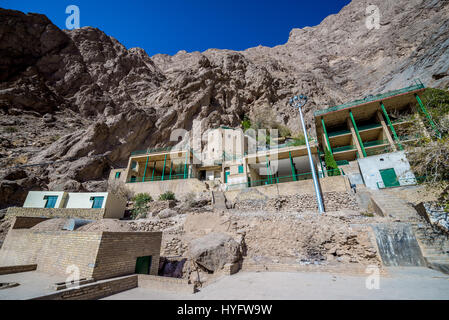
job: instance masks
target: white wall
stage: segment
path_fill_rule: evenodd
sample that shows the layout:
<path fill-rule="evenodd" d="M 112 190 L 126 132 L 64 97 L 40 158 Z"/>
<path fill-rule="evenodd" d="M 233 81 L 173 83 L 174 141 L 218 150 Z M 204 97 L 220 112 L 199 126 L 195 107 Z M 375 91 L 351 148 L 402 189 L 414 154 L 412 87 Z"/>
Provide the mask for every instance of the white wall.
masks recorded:
<path fill-rule="evenodd" d="M 108 197 L 108 193 L 106 192 L 101 192 L 97 193 L 68 193 L 68 195 L 65 208 L 92 208 L 93 202 L 93 201 L 89 199 L 92 197 L 99 197 L 103 196 L 104 198 L 103 205 L 102 203 L 102 208 L 105 208 L 105 205 Z"/>
<path fill-rule="evenodd" d="M 60 202 L 63 200 L 63 199 L 65 192 L 61 191 L 62 192 L 56 191 L 29 191 L 26 199 L 23 205 L 23 207 L 28 208 L 45 208 L 45 203 L 46 205 L 47 200 L 43 200 L 45 196 L 58 196 L 57 202 L 56 203 L 55 208 L 59 208 L 64 204 Z"/>
<path fill-rule="evenodd" d="M 415 176 L 411 170 L 410 165 L 403 150 L 399 152 L 389 153 L 369 157 L 361 159 L 358 159 L 360 170 L 366 186 L 371 189 L 378 189 L 377 182 L 383 187 L 383 181 L 379 170 L 394 168 L 396 174 L 398 178 L 400 185 L 412 185 L 416 183 Z"/>

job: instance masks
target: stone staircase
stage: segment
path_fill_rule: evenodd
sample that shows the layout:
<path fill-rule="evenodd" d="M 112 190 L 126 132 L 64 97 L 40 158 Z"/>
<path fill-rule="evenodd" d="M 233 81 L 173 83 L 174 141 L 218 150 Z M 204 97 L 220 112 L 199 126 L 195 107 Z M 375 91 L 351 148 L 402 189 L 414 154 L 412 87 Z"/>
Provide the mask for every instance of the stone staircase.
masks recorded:
<path fill-rule="evenodd" d="M 444 234 L 441 230 L 434 228 L 419 216 L 417 212 L 412 205 L 401 199 L 391 194 L 381 190 L 369 190 L 370 195 L 371 204 L 375 212 L 381 216 L 388 217 L 409 223 L 412 227 L 415 236 L 418 243 L 427 266 L 445 273 L 449 274 L 449 235 Z"/>
<path fill-rule="evenodd" d="M 227 210 L 227 202 L 224 193 L 219 191 L 212 191 L 212 202 L 215 209 L 220 210 Z"/>
<path fill-rule="evenodd" d="M 414 223 L 412 224 L 415 236 L 420 246 L 423 256 L 427 263 L 428 267 L 438 270 L 447 274 L 449 274 L 449 236 L 442 233 L 440 230 L 432 228 L 426 221 L 421 223 Z"/>
<path fill-rule="evenodd" d="M 403 200 L 381 190 L 370 190 L 371 198 L 371 204 L 375 212 L 380 216 L 389 217 L 403 221 L 415 221 L 418 219 L 418 215 L 416 211 L 412 205 Z"/>

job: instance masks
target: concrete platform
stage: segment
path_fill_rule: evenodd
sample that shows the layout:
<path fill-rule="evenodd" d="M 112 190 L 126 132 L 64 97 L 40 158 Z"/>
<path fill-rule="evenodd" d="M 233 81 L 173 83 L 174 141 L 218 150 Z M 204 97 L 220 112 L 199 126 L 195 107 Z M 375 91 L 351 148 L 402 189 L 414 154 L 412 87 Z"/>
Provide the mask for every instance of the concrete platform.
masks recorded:
<path fill-rule="evenodd" d="M 0 283 L 7 283 L 14 282 L 19 283 L 19 286 L 13 288 L 3 289 L 0 290 L 0 300 L 24 300 L 47 294 L 54 292 L 52 285 L 56 283 L 65 281 L 65 277 L 51 275 L 44 273 L 33 271 L 30 272 L 18 273 L 6 275 L 0 275 Z"/>
<path fill-rule="evenodd" d="M 195 294 L 188 294 L 164 292 L 145 288 L 137 288 L 105 298 L 109 300 L 154 300 L 177 299 L 199 300 L 210 299 L 239 299 L 243 300 L 258 299 L 292 300 L 297 299 L 342 299 L 346 300 L 361 299 L 389 300 L 394 299 L 406 300 L 411 299 L 449 299 L 449 276 L 431 269 L 420 267 L 391 267 L 386 269 L 387 274 L 380 277 L 380 288 L 371 290 L 366 288 L 366 276 L 362 275 L 358 276 L 317 272 L 282 273 L 278 272 L 242 272 L 232 276 L 226 276 L 211 284 Z"/>

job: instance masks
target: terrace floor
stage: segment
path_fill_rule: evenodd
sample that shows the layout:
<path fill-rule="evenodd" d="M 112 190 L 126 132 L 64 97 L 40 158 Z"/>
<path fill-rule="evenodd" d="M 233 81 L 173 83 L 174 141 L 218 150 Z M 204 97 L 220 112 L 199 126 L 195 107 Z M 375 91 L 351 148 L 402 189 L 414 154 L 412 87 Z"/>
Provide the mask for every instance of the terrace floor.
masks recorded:
<path fill-rule="evenodd" d="M 55 291 L 51 287 L 53 284 L 65 281 L 65 277 L 57 276 L 35 271 L 30 271 L 32 272 L 16 273 L 17 274 L 0 275 L 0 283 L 19 283 L 19 286 L 5 289 L 0 289 L 0 300 L 24 300 L 48 294 Z"/>
<path fill-rule="evenodd" d="M 325 272 L 304 272 L 292 273 L 270 272 L 240 272 L 236 275 L 224 277 L 202 289 L 197 294 L 186 294 L 158 291 L 145 288 L 137 288 L 104 298 L 108 300 L 148 300 L 187 299 L 191 300 L 218 299 L 228 300 L 233 299 L 246 300 L 273 299 L 277 300 L 318 299 L 322 300 L 333 299 L 341 299 L 345 300 L 360 299 L 388 300 L 395 299 L 449 299 L 449 276 L 431 269 L 419 267 L 386 267 L 387 274 L 380 277 L 380 286 L 378 290 L 374 289 L 370 290 L 366 288 L 366 280 L 368 275 L 356 275 L 336 274 Z"/>

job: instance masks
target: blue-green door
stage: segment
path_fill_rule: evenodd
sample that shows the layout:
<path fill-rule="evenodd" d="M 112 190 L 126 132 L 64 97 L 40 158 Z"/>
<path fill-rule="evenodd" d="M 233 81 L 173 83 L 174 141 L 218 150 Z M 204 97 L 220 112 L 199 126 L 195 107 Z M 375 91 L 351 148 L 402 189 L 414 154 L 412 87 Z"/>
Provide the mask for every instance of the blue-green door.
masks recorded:
<path fill-rule="evenodd" d="M 392 168 L 388 168 L 390 169 L 379 170 L 385 187 L 386 188 L 398 186 L 400 186 L 397 176 L 394 169 Z"/>
<path fill-rule="evenodd" d="M 230 171 L 226 171 L 225 174 L 225 183 L 229 182 L 228 181 L 228 177 L 230 173 Z"/>

